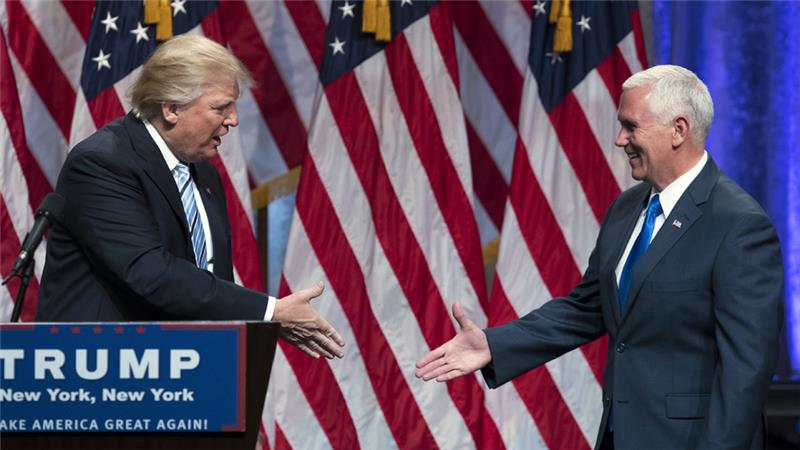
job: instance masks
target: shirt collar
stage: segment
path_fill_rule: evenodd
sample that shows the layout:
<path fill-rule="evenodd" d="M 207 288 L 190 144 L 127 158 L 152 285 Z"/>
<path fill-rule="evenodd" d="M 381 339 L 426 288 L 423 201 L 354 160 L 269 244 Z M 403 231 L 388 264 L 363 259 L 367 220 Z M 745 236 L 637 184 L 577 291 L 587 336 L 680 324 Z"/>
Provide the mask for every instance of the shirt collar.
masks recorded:
<path fill-rule="evenodd" d="M 146 129 L 155 142 L 161 153 L 171 173 L 180 162 L 170 149 L 155 127 L 146 119 L 142 119 Z"/>
<path fill-rule="evenodd" d="M 703 155 L 699 161 L 688 171 L 679 177 L 663 190 L 659 194 L 659 198 L 663 211 L 664 217 L 668 217 L 675 206 L 683 194 L 689 186 L 699 174 L 708 160 L 708 154 L 705 150 Z M 650 197 L 656 194 L 652 189 Z"/>

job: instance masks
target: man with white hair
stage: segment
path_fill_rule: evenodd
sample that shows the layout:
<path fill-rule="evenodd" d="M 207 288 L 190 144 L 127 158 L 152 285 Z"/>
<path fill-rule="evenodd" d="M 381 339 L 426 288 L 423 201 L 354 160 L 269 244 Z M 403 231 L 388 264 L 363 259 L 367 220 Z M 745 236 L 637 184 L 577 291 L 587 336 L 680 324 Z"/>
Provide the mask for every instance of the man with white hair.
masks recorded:
<path fill-rule="evenodd" d="M 209 161 L 216 155 L 223 136 L 239 124 L 236 106 L 240 86 L 253 83 L 242 63 L 224 47 L 204 37 L 183 35 L 162 43 L 146 61 L 130 92 L 133 110 L 75 146 L 62 167 L 55 190 L 66 199 L 64 218 L 51 229 L 36 319 L 42 321 L 273 320 L 281 323 L 281 337 L 313 357 L 341 357 L 344 343 L 337 331 L 310 306 L 309 301 L 323 292 L 322 283 L 278 300 L 233 283 L 231 233 L 220 175 Z"/>
<path fill-rule="evenodd" d="M 417 377 L 446 381 L 481 369 L 488 385 L 493 388 L 608 332 L 609 345 L 603 385 L 603 416 L 596 444 L 597 449 L 753 449 L 765 447 L 762 409 L 776 361 L 783 310 L 783 273 L 779 242 L 771 222 L 757 202 L 721 172 L 703 148 L 713 116 L 713 104 L 707 88 L 692 71 L 676 66 L 657 66 L 631 76 L 624 84 L 617 117 L 621 127 L 615 143 L 627 153 L 634 178 L 643 182 L 621 194 L 608 209 L 583 279 L 566 297 L 555 299 L 521 318 L 501 326 L 481 330 L 455 305 L 452 312 L 462 328 L 456 337 L 424 356 L 417 364 Z"/>

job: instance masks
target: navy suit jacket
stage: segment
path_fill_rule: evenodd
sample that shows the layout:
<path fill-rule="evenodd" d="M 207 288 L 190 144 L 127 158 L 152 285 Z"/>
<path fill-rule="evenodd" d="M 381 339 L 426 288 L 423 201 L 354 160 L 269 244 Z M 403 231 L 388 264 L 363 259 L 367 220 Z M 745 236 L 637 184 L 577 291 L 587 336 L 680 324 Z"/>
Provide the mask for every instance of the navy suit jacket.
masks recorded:
<path fill-rule="evenodd" d="M 755 201 L 719 170 L 711 158 L 687 189 L 634 269 L 626 310 L 620 311 L 615 270 L 636 222 L 649 197 L 651 186 L 644 182 L 622 193 L 608 209 L 583 279 L 568 296 L 551 301 L 520 319 L 486 331 L 493 361 L 482 371 L 490 387 L 495 387 L 574 348 L 609 333 L 609 346 L 603 385 L 603 416 L 596 446 L 600 446 L 611 413 L 616 449 L 686 449 L 705 448 L 746 449 L 763 447 L 762 409 L 776 362 L 783 311 L 783 269 L 778 239 L 770 220 Z"/>
<path fill-rule="evenodd" d="M 190 164 L 194 180 L 202 198 L 210 224 L 213 246 L 214 274 L 196 267 L 186 218 L 175 181 L 155 143 L 140 120 L 129 114 L 104 127 L 75 147 L 70 153 L 60 173 L 56 190 L 67 200 L 63 220 L 50 230 L 36 319 L 40 321 L 140 321 L 163 320 L 263 320 L 267 299 L 265 294 L 243 288 L 233 283 L 231 236 L 223 187 L 218 173 L 211 163 Z"/>

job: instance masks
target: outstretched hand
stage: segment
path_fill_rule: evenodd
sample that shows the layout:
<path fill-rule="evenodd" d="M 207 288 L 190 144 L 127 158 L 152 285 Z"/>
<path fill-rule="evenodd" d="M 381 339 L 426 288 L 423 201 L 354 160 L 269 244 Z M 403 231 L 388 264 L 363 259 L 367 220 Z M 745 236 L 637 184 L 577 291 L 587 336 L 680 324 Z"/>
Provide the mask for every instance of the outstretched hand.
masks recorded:
<path fill-rule="evenodd" d="M 324 289 L 324 284 L 320 281 L 315 286 L 301 290 L 290 295 L 277 300 L 273 320 L 279 322 L 281 326 L 281 338 L 295 346 L 308 355 L 315 358 L 322 356 L 331 359 L 335 356 L 342 358 L 344 341 L 337 331 L 323 318 L 318 314 L 310 304 L 310 300 L 320 295 Z"/>
<path fill-rule="evenodd" d="M 449 341 L 425 355 L 416 363 L 417 369 L 416 376 L 426 381 L 433 379 L 440 382 L 448 381 L 473 372 L 487 365 L 491 360 L 491 354 L 485 333 L 472 321 L 465 317 L 460 305 L 455 303 L 451 312 L 461 328 L 456 336 Z"/>

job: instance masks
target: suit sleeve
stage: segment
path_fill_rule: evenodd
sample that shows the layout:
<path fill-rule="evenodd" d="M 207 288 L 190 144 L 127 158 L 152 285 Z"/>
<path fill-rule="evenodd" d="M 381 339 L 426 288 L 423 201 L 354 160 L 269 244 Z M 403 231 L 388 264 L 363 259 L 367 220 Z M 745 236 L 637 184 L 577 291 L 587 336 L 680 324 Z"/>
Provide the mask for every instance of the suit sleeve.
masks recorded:
<path fill-rule="evenodd" d="M 708 427 L 701 448 L 749 448 L 761 415 L 770 382 L 776 363 L 779 344 L 779 332 L 783 319 L 783 274 L 780 247 L 775 230 L 764 214 L 750 214 L 739 219 L 726 236 L 717 256 L 713 273 L 715 336 L 719 357 L 712 387 L 708 416 Z"/>
<path fill-rule="evenodd" d="M 541 307 L 518 319 L 501 326 L 490 328 L 485 330 L 491 353 L 492 361 L 481 371 L 489 387 L 495 388 L 528 371 L 557 357 L 579 346 L 601 337 L 606 331 L 602 316 L 597 267 L 597 251 L 595 250 L 590 258 L 589 266 L 581 282 L 566 297 L 556 298 L 546 303 Z"/>
<path fill-rule="evenodd" d="M 166 314 L 183 319 L 234 320 L 262 320 L 266 306 L 266 296 L 218 278 L 209 272 L 199 269 L 189 261 L 176 257 L 164 248 L 156 221 L 149 208 L 139 177 L 147 175 L 134 169 L 130 160 L 114 156 L 108 152 L 90 150 L 81 152 L 68 160 L 59 183 L 59 189 L 67 199 L 65 225 L 79 245 L 94 270 L 100 273 L 103 279 L 127 290 Z"/>

